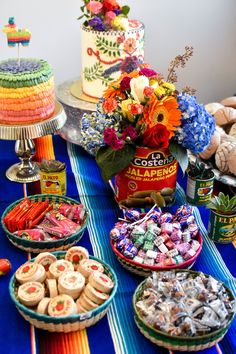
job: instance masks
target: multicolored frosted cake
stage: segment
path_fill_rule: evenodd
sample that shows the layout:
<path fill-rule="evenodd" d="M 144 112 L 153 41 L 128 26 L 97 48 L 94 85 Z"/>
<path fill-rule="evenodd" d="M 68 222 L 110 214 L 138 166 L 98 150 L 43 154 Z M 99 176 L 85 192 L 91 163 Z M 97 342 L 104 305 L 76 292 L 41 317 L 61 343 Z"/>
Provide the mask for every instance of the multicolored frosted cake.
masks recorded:
<path fill-rule="evenodd" d="M 134 20 L 127 20 L 128 26 L 126 30 L 120 30 L 98 31 L 86 26 L 82 25 L 82 34 L 81 38 L 82 52 L 82 90 L 84 94 L 93 98 L 100 98 L 109 84 L 120 76 L 121 72 L 130 72 L 136 68 L 138 64 L 143 62 L 144 54 L 144 26 L 141 22 Z"/>
<path fill-rule="evenodd" d="M 9 59 L 0 62 L 0 124 L 15 125 L 33 124 L 50 118 L 53 114 L 55 109 L 54 79 L 52 70 L 47 61 L 40 59 L 21 59 L 19 64 L 17 59 Z"/>

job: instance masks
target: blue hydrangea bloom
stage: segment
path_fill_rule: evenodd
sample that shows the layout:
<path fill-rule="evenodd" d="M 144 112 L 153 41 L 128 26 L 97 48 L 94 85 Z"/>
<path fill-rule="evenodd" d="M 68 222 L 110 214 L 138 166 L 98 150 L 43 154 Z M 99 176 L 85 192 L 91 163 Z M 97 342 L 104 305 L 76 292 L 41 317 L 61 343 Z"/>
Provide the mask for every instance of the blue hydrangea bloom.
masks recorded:
<path fill-rule="evenodd" d="M 96 112 L 89 113 L 85 113 L 82 117 L 80 124 L 81 132 L 81 139 L 80 143 L 83 148 L 90 154 L 95 156 L 97 151 L 100 147 L 105 145 L 104 140 L 104 130 L 109 127 L 114 127 L 118 132 L 119 126 L 119 121 L 123 118 L 119 114 L 115 113 L 116 114 L 106 114 L 102 113 L 102 105 L 103 99 L 101 99 L 97 105 L 97 109 Z"/>
<path fill-rule="evenodd" d="M 212 115 L 207 112 L 204 106 L 198 103 L 195 97 L 190 95 L 186 93 L 180 93 L 177 98 L 179 106 L 179 108 L 182 112 L 181 125 L 178 129 L 175 136 L 179 144 L 180 144 L 194 153 L 197 154 L 205 150 L 205 148 L 209 145 L 215 130 L 215 121 Z"/>

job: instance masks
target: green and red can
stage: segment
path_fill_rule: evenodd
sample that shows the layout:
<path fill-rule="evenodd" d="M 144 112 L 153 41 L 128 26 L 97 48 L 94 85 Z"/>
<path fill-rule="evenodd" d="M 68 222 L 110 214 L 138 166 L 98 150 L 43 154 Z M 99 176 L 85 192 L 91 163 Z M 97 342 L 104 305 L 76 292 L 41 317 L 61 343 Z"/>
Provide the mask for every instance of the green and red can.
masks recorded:
<path fill-rule="evenodd" d="M 232 215 L 220 214 L 216 212 L 213 210 L 211 210 L 208 228 L 208 232 L 209 236 L 214 242 L 225 243 L 230 243 L 234 241 L 236 237 L 236 214 Z"/>
<path fill-rule="evenodd" d="M 187 201 L 192 204 L 199 205 L 204 205 L 210 201 L 212 195 L 214 183 L 214 174 L 212 171 L 212 177 L 208 179 L 199 179 L 192 177 L 188 175 L 187 186 L 186 194 L 187 198 Z"/>

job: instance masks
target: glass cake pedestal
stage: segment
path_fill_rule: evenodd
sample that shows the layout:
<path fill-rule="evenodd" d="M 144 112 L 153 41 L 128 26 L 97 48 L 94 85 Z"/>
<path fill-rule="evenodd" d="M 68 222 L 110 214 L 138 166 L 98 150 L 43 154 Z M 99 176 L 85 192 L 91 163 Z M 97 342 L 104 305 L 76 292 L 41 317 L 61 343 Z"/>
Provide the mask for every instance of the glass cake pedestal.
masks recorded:
<path fill-rule="evenodd" d="M 84 113 L 90 113 L 96 110 L 96 106 L 97 100 L 90 100 L 90 98 L 86 99 L 85 95 L 83 95 L 81 86 L 81 81 L 78 77 L 77 79 L 67 81 L 58 86 L 56 92 L 58 100 L 62 103 L 64 108 L 67 115 L 67 120 L 65 124 L 59 132 L 60 136 L 64 139 L 74 144 L 80 145 L 81 135 L 80 122 L 82 117 Z"/>
<path fill-rule="evenodd" d="M 37 123 L 28 125 L 0 125 L 0 139 L 5 140 L 16 140 L 15 146 L 15 150 L 16 154 L 20 160 L 20 163 L 15 164 L 9 168 L 6 172 L 6 177 L 10 180 L 15 182 L 24 183 L 28 183 L 38 181 L 40 178 L 38 165 L 31 160 L 34 153 L 35 146 L 32 139 L 42 137 L 53 133 L 62 128 L 65 123 L 67 118 L 65 112 L 61 103 L 57 102 L 56 101 L 56 105 L 54 115 L 49 119 L 42 122 Z"/>

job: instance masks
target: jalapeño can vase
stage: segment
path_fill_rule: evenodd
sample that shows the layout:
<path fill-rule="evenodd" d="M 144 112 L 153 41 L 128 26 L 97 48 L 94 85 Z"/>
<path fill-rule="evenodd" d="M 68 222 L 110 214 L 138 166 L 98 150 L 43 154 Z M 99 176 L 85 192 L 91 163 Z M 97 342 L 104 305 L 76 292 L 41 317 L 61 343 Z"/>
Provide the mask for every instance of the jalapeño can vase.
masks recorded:
<path fill-rule="evenodd" d="M 120 205 L 128 208 L 137 207 L 150 207 L 155 203 L 162 207 L 173 203 L 175 196 L 178 164 L 176 160 L 171 154 L 168 148 L 153 149 L 144 147 L 138 147 L 134 158 L 130 164 L 115 177 L 115 196 L 117 201 Z"/>

